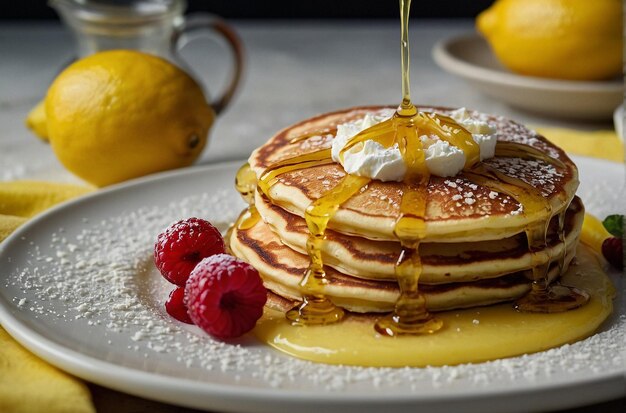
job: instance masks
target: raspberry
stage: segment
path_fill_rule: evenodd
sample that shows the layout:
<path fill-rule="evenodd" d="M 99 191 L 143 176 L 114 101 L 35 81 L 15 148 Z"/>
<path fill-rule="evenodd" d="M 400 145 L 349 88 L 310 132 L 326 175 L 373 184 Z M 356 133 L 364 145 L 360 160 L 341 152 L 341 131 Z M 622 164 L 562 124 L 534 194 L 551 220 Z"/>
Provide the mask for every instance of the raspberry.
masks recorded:
<path fill-rule="evenodd" d="M 195 324 L 214 337 L 224 339 L 239 337 L 252 329 L 262 314 L 267 297 L 267 293 L 257 270 L 248 264 L 236 258 L 226 254 L 220 254 L 206 258 L 200 262 L 192 272 L 185 287 L 185 302 L 188 308 L 190 317 Z"/>
<path fill-rule="evenodd" d="M 613 237 L 609 237 L 603 241 L 602 246 L 602 253 L 606 260 L 614 267 L 620 270 L 624 269 L 623 268 L 623 244 L 621 238 Z"/>
<path fill-rule="evenodd" d="M 225 252 L 224 242 L 219 231 L 207 221 L 196 218 L 190 218 L 175 223 L 170 226 L 162 233 L 158 235 L 154 250 L 155 263 L 162 275 L 170 282 L 179 286 L 184 286 L 192 270 L 205 257 Z"/>
<path fill-rule="evenodd" d="M 194 324 L 189 316 L 186 305 L 184 303 L 184 287 L 176 287 L 170 294 L 168 299 L 165 303 L 165 307 L 168 314 L 179 321 L 189 324 Z"/>

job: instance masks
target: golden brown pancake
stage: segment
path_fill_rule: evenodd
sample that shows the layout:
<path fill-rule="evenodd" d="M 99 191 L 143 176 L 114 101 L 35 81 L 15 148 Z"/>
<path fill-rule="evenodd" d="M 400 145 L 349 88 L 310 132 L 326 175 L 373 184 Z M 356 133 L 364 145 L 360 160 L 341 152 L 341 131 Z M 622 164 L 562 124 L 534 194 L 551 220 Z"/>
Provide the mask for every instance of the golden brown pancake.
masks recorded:
<path fill-rule="evenodd" d="M 230 246 L 234 254 L 248 262 L 259 271 L 267 288 L 276 294 L 290 300 L 301 300 L 301 293 L 299 284 L 310 263 L 309 257 L 293 250 L 282 243 L 263 221 L 259 220 L 255 225 L 247 229 L 233 229 L 230 241 Z M 526 293 L 530 287 L 530 271 L 518 271 L 497 277 L 468 282 L 454 282 L 432 285 L 420 284 L 420 290 L 425 296 L 427 308 L 434 311 L 485 305 L 515 299 Z M 328 282 L 325 288 L 325 295 L 337 305 L 355 312 L 387 312 L 392 310 L 399 295 L 398 287 L 396 281 L 377 281 L 361 279 L 344 274 L 330 267 L 326 267 L 326 278 Z M 567 245 L 566 268 L 573 257 L 577 243 Z M 555 262 L 550 269 L 550 279 L 558 277 L 558 266 Z"/>
<path fill-rule="evenodd" d="M 521 231 L 538 217 L 525 216 L 521 205 L 511 197 L 475 183 L 461 173 L 453 178 L 431 177 L 428 187 L 428 203 L 426 218 L 426 241 L 447 242 L 473 241 L 508 238 Z M 502 118 L 471 112 L 471 116 L 486 119 L 496 127 L 497 141 L 520 143 L 534 148 L 563 163 L 566 167 L 562 168 L 541 160 L 512 157 L 495 157 L 484 162 L 503 173 L 522 180 L 538 190 L 549 202 L 554 214 L 567 207 L 574 195 L 578 184 L 578 175 L 576 167 L 563 151 L 538 134 L 515 122 Z M 374 180 L 359 193 L 342 205 L 329 223 L 329 227 L 341 233 L 374 239 L 395 241 L 393 230 L 399 214 L 399 206 L 404 184 L 397 182 L 382 182 Z M 284 129 L 252 153 L 248 161 L 258 177 L 271 165 L 278 161 L 330 147 L 337 125 L 363 117 L 366 113 L 380 111 L 383 107 L 363 107 L 344 110 L 315 117 Z M 308 205 L 338 183 L 345 174 L 340 164 L 331 163 L 282 174 L 269 191 L 273 203 L 292 213 L 302 217 Z M 296 138 L 311 133 L 310 138 L 291 142 Z M 444 109 L 436 109 L 441 113 L 449 113 Z"/>
<path fill-rule="evenodd" d="M 419 247 L 423 267 L 420 282 L 426 284 L 435 284 L 492 278 L 505 274 L 530 268 L 532 264 L 532 257 L 529 251 L 525 234 L 521 233 L 505 239 L 484 241 L 452 243 L 424 243 Z M 399 242 L 369 240 L 354 236 L 350 236 L 329 230 L 322 246 L 322 255 L 325 264 L 341 272 L 360 278 L 379 280 L 395 280 L 394 268 L 401 249 Z M 255 204 L 260 214 L 281 242 L 305 255 L 308 232 L 305 220 L 274 205 L 258 193 Z M 575 245 L 579 236 L 585 211 L 580 199 L 576 196 L 567 211 L 565 222 L 566 245 Z M 550 223 L 548 235 L 548 246 L 551 253 L 543 255 L 541 262 L 546 262 L 549 256 L 558 257 L 562 248 L 557 235 L 557 216 Z"/>

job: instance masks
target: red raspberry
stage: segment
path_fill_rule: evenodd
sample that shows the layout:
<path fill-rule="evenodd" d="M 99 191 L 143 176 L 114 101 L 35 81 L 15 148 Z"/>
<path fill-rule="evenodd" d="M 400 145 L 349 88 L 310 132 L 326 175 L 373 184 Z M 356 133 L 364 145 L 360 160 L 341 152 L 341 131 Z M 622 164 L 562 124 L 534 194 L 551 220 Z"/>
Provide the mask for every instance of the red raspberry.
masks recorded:
<path fill-rule="evenodd" d="M 207 221 L 196 218 L 191 218 L 174 223 L 162 233 L 158 235 L 154 250 L 155 264 L 165 279 L 179 286 L 184 286 L 192 270 L 204 258 L 216 254 L 225 253 L 225 248 L 223 238 L 218 230 Z"/>
<path fill-rule="evenodd" d="M 179 321 L 189 324 L 194 324 L 189 316 L 186 305 L 184 303 L 184 287 L 176 287 L 170 294 L 168 299 L 165 303 L 165 307 L 168 314 Z"/>
<path fill-rule="evenodd" d="M 614 237 L 610 237 L 605 239 L 602 245 L 602 253 L 606 260 L 614 267 L 620 270 L 624 269 L 623 264 L 623 243 L 621 238 Z"/>
<path fill-rule="evenodd" d="M 267 296 L 267 292 L 256 269 L 241 260 L 226 254 L 220 254 L 206 258 L 200 262 L 192 272 L 185 287 L 185 302 L 188 308 L 189 315 L 194 323 L 212 336 L 222 339 L 228 339 L 238 337 L 251 330 L 262 315 Z"/>

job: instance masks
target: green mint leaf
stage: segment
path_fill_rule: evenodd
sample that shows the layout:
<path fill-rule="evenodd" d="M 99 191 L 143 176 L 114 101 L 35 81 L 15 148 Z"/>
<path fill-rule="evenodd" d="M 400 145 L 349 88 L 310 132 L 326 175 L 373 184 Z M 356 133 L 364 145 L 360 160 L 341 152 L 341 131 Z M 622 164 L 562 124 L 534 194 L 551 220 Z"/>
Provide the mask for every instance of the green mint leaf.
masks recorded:
<path fill-rule="evenodd" d="M 621 238 L 623 237 L 623 233 L 624 217 L 623 215 L 616 214 L 614 215 L 610 215 L 605 218 L 603 222 L 603 225 L 609 233 L 616 237 Z"/>

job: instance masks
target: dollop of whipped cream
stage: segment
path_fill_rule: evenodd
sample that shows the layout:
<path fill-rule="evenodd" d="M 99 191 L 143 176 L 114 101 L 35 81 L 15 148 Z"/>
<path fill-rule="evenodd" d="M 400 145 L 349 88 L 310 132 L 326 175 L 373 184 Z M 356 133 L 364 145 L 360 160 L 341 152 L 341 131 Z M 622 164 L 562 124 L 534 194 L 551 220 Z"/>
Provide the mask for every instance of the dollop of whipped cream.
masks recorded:
<path fill-rule="evenodd" d="M 383 181 L 402 181 L 407 169 L 397 144 L 387 148 L 372 140 L 367 140 L 362 145 L 358 145 L 345 152 L 342 161 L 339 155 L 349 140 L 360 132 L 392 117 L 396 110 L 385 109 L 375 113 L 367 113 L 364 118 L 351 122 L 338 125 L 336 135 L 332 143 L 331 155 L 334 161 L 340 163 L 348 174 L 367 177 Z M 443 177 L 455 176 L 463 169 L 466 159 L 464 151 L 433 135 L 422 135 L 420 139 L 424 148 L 426 164 L 431 174 Z M 485 121 L 473 118 L 465 108 L 460 108 L 447 114 L 469 131 L 480 149 L 480 161 L 494 156 L 496 143 L 495 128 Z"/>

